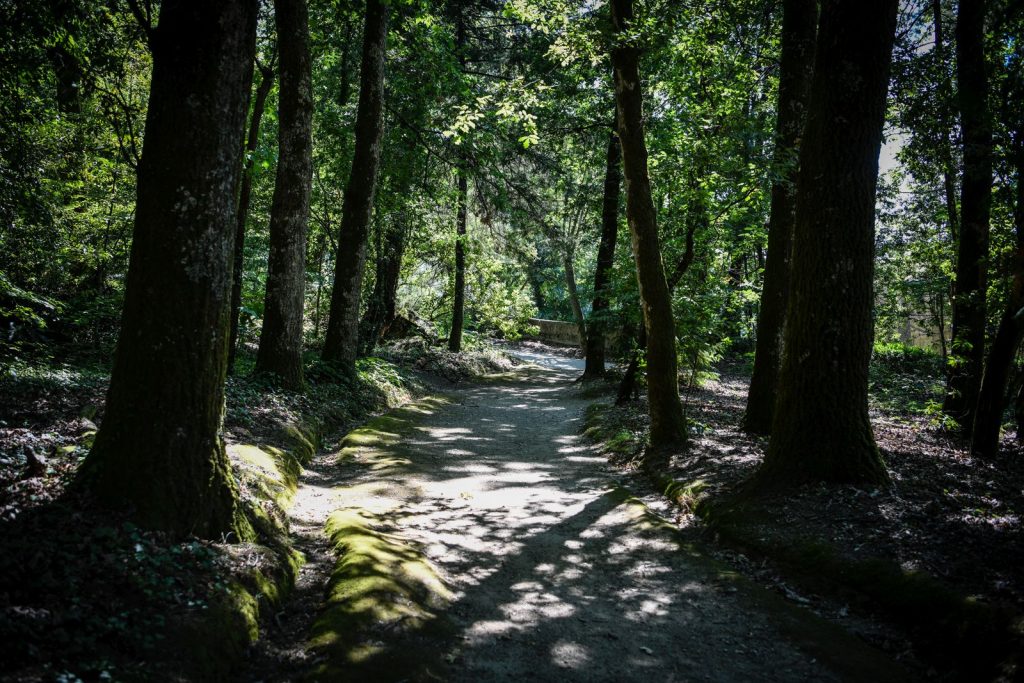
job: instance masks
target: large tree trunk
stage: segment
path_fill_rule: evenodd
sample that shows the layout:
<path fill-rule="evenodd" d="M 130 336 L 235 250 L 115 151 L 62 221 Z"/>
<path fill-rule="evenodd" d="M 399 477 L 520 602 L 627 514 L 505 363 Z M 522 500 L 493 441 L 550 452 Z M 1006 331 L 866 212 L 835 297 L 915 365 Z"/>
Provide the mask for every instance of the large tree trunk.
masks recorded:
<path fill-rule="evenodd" d="M 455 263 L 452 323 L 448 341 L 448 347 L 451 352 L 461 352 L 462 337 L 464 324 L 465 294 L 465 251 L 467 235 L 468 207 L 468 185 L 466 171 L 460 167 L 457 172 L 457 202 L 456 225 Z"/>
<path fill-rule="evenodd" d="M 263 322 L 255 370 L 276 376 L 285 388 L 297 390 L 303 387 L 303 327 L 305 296 L 306 250 L 312 176 L 312 116 L 313 110 L 307 0 L 274 0 L 280 56 L 279 133 L 279 156 L 271 211 L 269 256 Z"/>
<path fill-rule="evenodd" d="M 889 480 L 874 440 L 868 414 L 868 369 L 873 337 L 873 273 L 875 198 L 880 148 L 898 0 L 826 0 L 823 4 L 807 121 L 801 148 L 789 310 L 785 327 L 784 353 L 769 449 L 755 480 L 762 488 L 789 488 L 808 482 L 883 484 Z"/>
<path fill-rule="evenodd" d="M 663 266 L 654 204 L 651 195 L 643 121 L 641 84 L 639 70 L 640 50 L 625 37 L 633 22 L 633 0 L 611 0 L 612 18 L 618 41 L 612 52 L 615 81 L 618 134 L 621 146 L 626 192 L 627 220 L 630 228 L 647 340 L 648 395 L 651 424 L 651 441 L 644 458 L 644 466 L 652 471 L 666 466 L 671 448 L 685 444 L 687 432 L 678 389 L 678 364 L 674 323 L 670 295 Z"/>
<path fill-rule="evenodd" d="M 812 77 L 818 9 L 816 0 L 785 0 L 783 7 L 782 41 L 774 158 L 776 176 L 771 189 L 771 205 L 768 229 L 768 250 L 757 327 L 754 365 L 743 424 L 744 430 L 757 434 L 769 434 L 777 391 L 778 374 L 782 356 L 782 338 L 789 291 L 791 247 L 795 219 L 799 142 L 802 133 Z"/>
<path fill-rule="evenodd" d="M 374 288 L 361 324 L 360 340 L 362 353 L 367 355 L 371 353 L 396 317 L 397 292 L 407 235 L 406 218 L 401 213 L 386 230 L 377 254 Z"/>
<path fill-rule="evenodd" d="M 966 431 L 972 427 L 983 370 L 986 312 L 987 267 L 992 170 L 992 136 L 987 103 L 988 80 L 984 54 L 985 0 L 959 3 L 956 31 L 958 96 L 963 144 L 963 176 L 961 190 L 961 217 L 952 313 L 952 356 L 943 410 Z"/>
<path fill-rule="evenodd" d="M 345 195 L 335 268 L 335 278 L 323 355 L 323 359 L 337 364 L 345 371 L 354 373 L 358 347 L 360 297 L 365 266 L 367 242 L 380 162 L 383 125 L 383 98 L 388 6 L 381 0 L 367 0 L 359 101 L 357 115 L 352 169 Z"/>
<path fill-rule="evenodd" d="M 233 254 L 232 285 L 228 361 L 228 373 L 233 374 L 237 351 L 244 270 L 244 246 L 248 213 L 251 200 L 252 186 L 252 157 L 258 146 L 262 117 L 265 110 L 266 101 L 273 86 L 274 74 L 272 65 L 260 67 L 260 80 L 252 106 L 252 113 L 242 162 L 243 168 L 236 221 L 236 233 Z"/>
<path fill-rule="evenodd" d="M 609 305 L 609 291 L 618 231 L 618 213 L 621 176 L 620 168 L 621 158 L 618 139 L 614 132 L 610 133 L 606 157 L 606 171 L 604 185 L 602 211 L 602 228 L 594 276 L 594 293 L 590 320 L 586 328 L 585 363 L 583 379 L 590 379 L 603 377 L 605 373 L 605 335 Z"/>
<path fill-rule="evenodd" d="M 1006 389 L 1014 358 L 1024 336 L 1024 182 L 1024 129 L 1016 131 L 1014 149 L 1014 161 L 1017 177 L 1014 219 L 1016 235 L 1016 250 L 1013 263 L 1012 281 L 1005 310 L 992 343 L 981 384 L 973 427 L 971 451 L 982 456 L 993 456 L 999 452 L 999 435 L 1004 410 L 1006 406 Z"/>
<path fill-rule="evenodd" d="M 209 3 L 164 0 L 152 44 L 154 65 L 145 132 L 145 147 L 138 171 L 136 215 L 120 337 L 102 427 L 81 471 L 81 482 L 104 504 L 131 510 L 135 522 L 180 538 L 190 535 L 219 539 L 225 534 L 249 535 L 238 509 L 236 491 L 220 432 L 224 409 L 232 255 L 236 213 L 235 195 L 240 173 L 238 153 L 242 145 L 253 70 L 257 0 L 227 0 Z"/>

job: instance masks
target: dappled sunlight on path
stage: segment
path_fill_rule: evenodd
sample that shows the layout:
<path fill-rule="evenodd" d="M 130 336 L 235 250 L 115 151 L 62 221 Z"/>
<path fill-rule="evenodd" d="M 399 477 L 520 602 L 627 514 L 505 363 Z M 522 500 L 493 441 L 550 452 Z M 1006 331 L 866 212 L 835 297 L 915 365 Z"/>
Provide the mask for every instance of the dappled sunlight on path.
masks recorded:
<path fill-rule="evenodd" d="M 795 644 L 785 633 L 776 614 L 751 600 L 748 587 L 737 589 L 730 578 L 691 548 L 681 547 L 674 532 L 616 486 L 619 474 L 578 435 L 585 403 L 568 370 L 533 367 L 463 390 L 448 404 L 400 418 L 382 441 L 347 447 L 340 461 L 353 477 L 334 497 L 342 508 L 371 511 L 387 528 L 420 548 L 455 595 L 444 616 L 453 626 L 437 644 L 447 654 L 443 679 L 460 681 L 835 680 L 842 678 L 816 658 L 818 648 Z"/>

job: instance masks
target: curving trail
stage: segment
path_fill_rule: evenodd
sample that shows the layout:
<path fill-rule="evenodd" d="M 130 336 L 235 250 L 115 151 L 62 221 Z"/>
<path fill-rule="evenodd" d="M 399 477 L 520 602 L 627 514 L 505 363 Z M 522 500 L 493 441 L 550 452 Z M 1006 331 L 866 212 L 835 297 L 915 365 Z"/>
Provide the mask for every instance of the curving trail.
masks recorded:
<path fill-rule="evenodd" d="M 426 402 L 356 440 L 332 462 L 331 489 L 315 481 L 300 499 L 300 512 L 309 524 L 310 507 L 301 500 L 318 500 L 317 508 L 355 511 L 367 517 L 386 540 L 427 559 L 450 591 L 447 601 L 429 606 L 427 619 L 411 618 L 358 634 L 336 634 L 355 643 L 351 648 L 320 653 L 337 674 L 352 668 L 354 680 L 546 681 L 767 681 L 900 680 L 905 675 L 895 664 L 843 631 L 733 575 L 694 548 L 680 545 L 675 530 L 622 490 L 619 474 L 578 435 L 587 399 L 580 397 L 573 360 L 536 358 L 545 362 L 464 389 L 446 402 Z"/>

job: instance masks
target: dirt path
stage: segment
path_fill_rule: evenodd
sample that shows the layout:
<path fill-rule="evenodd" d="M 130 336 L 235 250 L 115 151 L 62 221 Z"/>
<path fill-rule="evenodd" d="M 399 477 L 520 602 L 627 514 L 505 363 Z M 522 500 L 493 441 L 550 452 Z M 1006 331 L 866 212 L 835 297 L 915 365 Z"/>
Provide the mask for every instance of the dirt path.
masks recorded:
<path fill-rule="evenodd" d="M 421 670 L 417 678 L 459 681 L 594 681 L 899 680 L 904 674 L 879 653 L 828 624 L 728 572 L 695 549 L 680 545 L 677 533 L 622 491 L 622 476 L 578 436 L 586 400 L 579 395 L 573 363 L 548 358 L 547 367 L 527 367 L 508 377 L 462 389 L 445 405 L 436 404 L 392 425 L 389 439 L 355 448 L 303 486 L 293 513 L 308 532 L 333 509 L 365 510 L 388 522 L 385 531 L 424 554 L 454 595 L 441 617 L 446 627 L 426 635 L 441 667 Z M 317 583 L 325 579 L 322 536 L 317 552 L 299 593 L 301 614 L 308 614 Z M 298 669 L 309 660 L 294 643 L 278 646 Z M 264 672 L 249 679 L 291 679 L 287 671 Z M 380 675 L 379 680 L 400 680 L 409 674 Z M 414 636 L 395 634 L 396 641 Z"/>

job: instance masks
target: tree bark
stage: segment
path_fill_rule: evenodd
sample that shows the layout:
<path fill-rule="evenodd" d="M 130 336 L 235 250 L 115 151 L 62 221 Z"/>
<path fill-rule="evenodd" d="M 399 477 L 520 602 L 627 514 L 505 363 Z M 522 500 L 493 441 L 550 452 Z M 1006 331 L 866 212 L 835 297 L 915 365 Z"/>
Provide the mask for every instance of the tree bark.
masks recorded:
<path fill-rule="evenodd" d="M 1005 310 L 992 343 L 980 388 L 973 428 L 971 451 L 986 458 L 996 455 L 999 449 L 999 436 L 1006 399 L 1007 382 L 1013 365 L 1013 361 L 1024 335 L 1024 185 L 1021 181 L 1024 176 L 1024 129 L 1016 131 L 1014 149 L 1014 164 L 1017 176 L 1014 218 L 1016 237 L 1016 249 L 1013 261 L 1012 280 Z"/>
<path fill-rule="evenodd" d="M 448 349 L 453 352 L 460 352 L 461 348 L 464 323 L 465 295 L 465 244 L 467 237 L 468 205 L 468 185 L 466 171 L 460 167 L 457 172 L 457 202 L 456 225 L 455 263 L 452 323 L 448 341 Z"/>
<path fill-rule="evenodd" d="M 367 355 L 371 353 L 396 317 L 396 299 L 406 241 L 407 229 L 404 216 L 400 216 L 385 230 L 385 234 L 377 254 L 374 288 L 361 324 L 361 353 Z"/>
<path fill-rule="evenodd" d="M 573 255 L 569 253 L 563 256 L 563 267 L 565 275 L 567 291 L 568 293 L 575 323 L 577 327 L 580 337 L 580 350 L 586 351 L 586 324 L 580 301 L 573 260 Z"/>
<path fill-rule="evenodd" d="M 609 291 L 618 231 L 618 213 L 621 178 L 620 164 L 621 156 L 618 140 L 614 132 L 610 133 L 606 157 L 606 171 L 604 183 L 602 210 L 602 228 L 594 276 L 594 293 L 590 320 L 586 328 L 585 363 L 583 379 L 591 379 L 603 377 L 605 373 L 605 336 L 609 304 Z"/>
<path fill-rule="evenodd" d="M 299 391 L 303 386 L 303 345 L 307 239 L 312 177 L 312 118 L 313 110 L 309 42 L 308 11 L 306 0 L 274 0 L 280 54 L 279 149 L 277 172 L 271 210 L 269 256 L 263 322 L 255 370 L 276 376 L 285 388 Z"/>
<path fill-rule="evenodd" d="M 708 223 L 706 204 L 702 200 L 695 202 L 688 207 L 687 216 L 687 226 L 684 252 L 668 278 L 668 290 L 671 295 L 693 263 L 695 252 L 695 234 L 698 227 L 707 227 Z M 616 405 L 623 405 L 636 395 L 636 383 L 641 357 L 640 349 L 646 348 L 646 328 L 641 324 L 633 335 L 636 340 L 636 348 L 624 373 L 617 392 Z"/>
<path fill-rule="evenodd" d="M 938 85 L 937 110 L 940 131 L 939 150 L 942 167 L 944 196 L 951 239 L 955 242 L 959 239 L 959 219 L 956 196 L 954 164 L 949 136 L 952 127 L 949 121 L 948 111 L 952 101 L 952 87 L 947 74 L 946 55 L 941 0 L 932 0 L 932 7 L 935 35 L 934 56 L 941 73 Z"/>
<path fill-rule="evenodd" d="M 984 51 L 985 15 L 986 3 L 982 0 L 959 3 L 956 31 L 958 96 L 963 144 L 963 175 L 961 187 L 961 217 L 953 300 L 951 345 L 953 360 L 951 364 L 943 410 L 966 431 L 972 428 L 983 371 L 986 313 L 987 266 L 992 178 L 992 135 L 987 102 L 988 82 Z"/>
<path fill-rule="evenodd" d="M 780 73 L 774 156 L 776 178 L 772 184 L 770 214 L 768 228 L 768 250 L 757 327 L 754 365 L 743 424 L 745 431 L 756 434 L 766 434 L 770 432 L 782 354 L 782 337 L 788 300 L 792 238 L 795 219 L 799 142 L 803 130 L 813 71 L 818 0 L 784 0 Z"/>
<path fill-rule="evenodd" d="M 794 487 L 809 481 L 874 485 L 887 483 L 888 476 L 875 443 L 868 414 L 868 370 L 873 340 L 873 278 L 875 199 L 879 159 L 898 0 L 826 0 L 822 6 L 812 87 L 801 151 L 788 315 L 785 326 L 784 352 L 769 448 L 754 483 L 762 489 Z"/>
<path fill-rule="evenodd" d="M 244 268 L 244 247 L 247 221 L 252 189 L 252 156 L 259 145 L 259 133 L 267 99 L 273 86 L 274 74 L 272 66 L 260 67 L 260 80 L 253 103 L 246 144 L 243 153 L 241 185 L 239 195 L 233 258 L 231 304 L 228 361 L 228 374 L 233 374 L 237 351 Z"/>
<path fill-rule="evenodd" d="M 670 297 L 661 256 L 655 209 L 651 195 L 643 121 L 641 84 L 639 70 L 640 49 L 625 38 L 633 22 L 633 0 L 611 0 L 612 20 L 618 38 L 612 53 L 615 82 L 618 134 L 621 147 L 626 193 L 626 210 L 635 262 L 647 340 L 648 397 L 651 422 L 650 446 L 645 453 L 644 466 L 651 472 L 667 466 L 670 450 L 686 443 L 687 432 L 678 389 L 678 364 L 674 323 Z"/>
<path fill-rule="evenodd" d="M 120 336 L 101 430 L 81 470 L 79 482 L 107 506 L 130 509 L 136 523 L 180 538 L 193 535 L 214 539 L 226 534 L 247 537 L 252 533 L 238 509 L 236 489 L 220 433 L 224 409 L 232 257 L 236 213 L 235 194 L 240 172 L 238 153 L 242 146 L 252 78 L 258 3 L 254 0 L 226 0 L 215 4 L 164 0 L 152 43 L 153 71 L 145 131 L 145 145 L 138 171 L 136 216 Z"/>
<path fill-rule="evenodd" d="M 352 172 L 346 190 L 336 259 L 334 284 L 323 355 L 324 360 L 338 364 L 345 372 L 354 373 L 358 347 L 360 297 L 365 266 L 367 242 L 380 162 L 383 127 L 383 98 L 388 7 L 382 0 L 367 0 L 359 101 L 357 114 Z"/>

